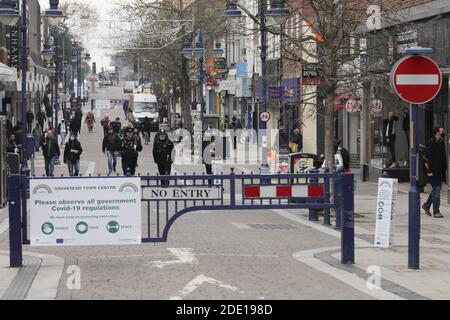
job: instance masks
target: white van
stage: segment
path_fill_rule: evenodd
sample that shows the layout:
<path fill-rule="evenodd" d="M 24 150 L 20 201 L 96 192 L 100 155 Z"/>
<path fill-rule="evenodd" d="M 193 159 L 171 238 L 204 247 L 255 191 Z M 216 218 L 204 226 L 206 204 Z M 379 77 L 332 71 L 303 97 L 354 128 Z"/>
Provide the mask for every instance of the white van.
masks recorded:
<path fill-rule="evenodd" d="M 157 98 L 155 95 L 147 94 L 134 94 L 130 102 L 129 112 L 130 117 L 130 121 L 136 126 L 140 126 L 143 121 L 144 121 L 145 117 L 149 118 L 152 124 L 152 131 L 159 131 L 159 111 Z"/>

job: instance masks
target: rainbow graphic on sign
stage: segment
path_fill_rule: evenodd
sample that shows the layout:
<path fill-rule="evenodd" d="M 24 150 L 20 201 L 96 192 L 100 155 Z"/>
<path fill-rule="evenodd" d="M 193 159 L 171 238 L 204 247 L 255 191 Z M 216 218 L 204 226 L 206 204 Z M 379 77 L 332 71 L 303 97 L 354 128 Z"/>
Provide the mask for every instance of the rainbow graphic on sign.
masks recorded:
<path fill-rule="evenodd" d="M 139 192 L 139 188 L 134 184 L 132 183 L 126 183 L 122 185 L 121 185 L 119 189 L 119 192 L 124 193 L 135 193 Z"/>
<path fill-rule="evenodd" d="M 35 187 L 32 192 L 34 194 L 52 194 L 52 189 L 48 185 L 40 184 Z"/>

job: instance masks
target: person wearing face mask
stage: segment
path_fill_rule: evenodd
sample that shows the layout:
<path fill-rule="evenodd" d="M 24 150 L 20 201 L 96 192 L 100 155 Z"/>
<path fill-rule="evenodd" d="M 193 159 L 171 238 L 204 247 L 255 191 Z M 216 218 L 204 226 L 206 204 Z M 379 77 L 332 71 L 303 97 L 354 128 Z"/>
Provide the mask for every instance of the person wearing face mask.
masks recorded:
<path fill-rule="evenodd" d="M 442 184 L 442 182 L 446 182 L 447 161 L 444 138 L 445 136 L 444 128 L 440 127 L 436 127 L 434 130 L 434 136 L 427 141 L 426 146 L 427 147 L 426 154 L 425 165 L 427 172 L 428 179 L 432 186 L 432 191 L 429 196 L 427 201 L 422 206 L 423 209 L 428 216 L 432 216 L 430 209 L 433 205 L 433 216 L 436 218 L 444 218 L 440 211 L 440 195 Z"/>
<path fill-rule="evenodd" d="M 165 130 L 161 129 L 159 133 L 155 139 L 153 149 L 153 155 L 154 161 L 158 167 L 158 171 L 160 175 L 171 175 L 171 166 L 173 162 L 172 157 L 172 152 L 174 148 L 173 142 L 169 139 L 167 134 Z M 167 179 L 166 181 L 162 181 L 162 185 L 169 185 L 169 181 Z"/>
<path fill-rule="evenodd" d="M 68 164 L 69 176 L 79 176 L 80 166 L 80 157 L 83 151 L 81 144 L 77 138 L 77 133 L 72 133 L 69 140 L 65 145 L 64 154 L 64 163 Z"/>
<path fill-rule="evenodd" d="M 143 148 L 140 140 L 135 137 L 133 127 L 126 128 L 126 135 L 122 140 L 120 149 L 121 153 L 122 161 L 122 168 L 125 175 L 129 174 L 134 175 L 136 170 L 138 158 L 138 153 L 142 151 Z"/>

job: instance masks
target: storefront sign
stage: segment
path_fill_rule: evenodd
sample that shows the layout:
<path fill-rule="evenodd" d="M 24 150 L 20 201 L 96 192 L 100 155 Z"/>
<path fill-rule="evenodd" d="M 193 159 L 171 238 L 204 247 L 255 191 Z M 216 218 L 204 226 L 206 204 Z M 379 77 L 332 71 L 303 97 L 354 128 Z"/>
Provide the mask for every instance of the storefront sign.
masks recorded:
<path fill-rule="evenodd" d="M 236 70 L 237 68 L 236 75 L 238 77 L 247 77 L 248 69 L 247 63 L 245 62 L 238 62 L 236 65 Z"/>
<path fill-rule="evenodd" d="M 179 187 L 160 188 L 150 187 L 143 187 L 142 194 L 144 200 L 207 200 L 221 200 L 221 192 L 220 188 L 216 187 L 207 187 L 181 186 Z"/>
<path fill-rule="evenodd" d="M 374 246 L 377 247 L 387 248 L 393 245 L 393 231 L 394 223 L 395 207 L 397 196 L 398 179 L 392 179 L 380 178 L 378 185 L 377 211 L 376 212 L 376 224 Z"/>
<path fill-rule="evenodd" d="M 220 89 L 220 91 L 228 91 L 229 94 L 234 95 L 236 92 L 236 81 L 234 80 L 222 80 L 224 81 L 220 81 L 219 87 Z"/>
<path fill-rule="evenodd" d="M 111 245 L 140 244 L 142 239 L 141 224 L 141 187 L 139 178 L 85 178 L 83 179 L 30 179 L 30 186 L 31 245 L 40 246 Z"/>

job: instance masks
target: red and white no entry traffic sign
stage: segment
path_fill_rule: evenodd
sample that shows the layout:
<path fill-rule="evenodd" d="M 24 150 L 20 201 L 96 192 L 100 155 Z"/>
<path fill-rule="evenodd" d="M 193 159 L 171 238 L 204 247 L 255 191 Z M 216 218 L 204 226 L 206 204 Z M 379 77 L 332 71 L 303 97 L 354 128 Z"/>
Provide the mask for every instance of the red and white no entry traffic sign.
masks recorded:
<path fill-rule="evenodd" d="M 259 116 L 260 120 L 260 121 L 264 122 L 268 122 L 269 121 L 271 117 L 269 112 L 261 112 Z"/>
<path fill-rule="evenodd" d="M 442 74 L 437 64 L 431 59 L 425 56 L 416 55 L 406 57 L 398 61 L 393 68 L 391 74 L 391 84 L 399 96 L 405 101 L 411 104 L 424 104 L 434 99 L 439 92 L 442 85 Z"/>

